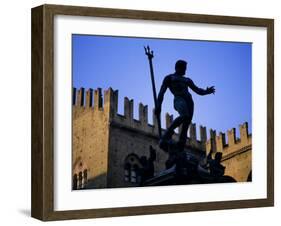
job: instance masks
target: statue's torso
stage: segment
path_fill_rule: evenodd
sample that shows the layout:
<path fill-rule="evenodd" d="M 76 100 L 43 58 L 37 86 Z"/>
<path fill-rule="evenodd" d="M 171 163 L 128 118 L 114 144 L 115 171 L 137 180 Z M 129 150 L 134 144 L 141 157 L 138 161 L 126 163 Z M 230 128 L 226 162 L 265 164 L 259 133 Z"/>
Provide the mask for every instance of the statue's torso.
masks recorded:
<path fill-rule="evenodd" d="M 168 83 L 167 85 L 169 89 L 176 98 L 178 96 L 184 98 L 187 102 L 192 101 L 192 97 L 188 90 L 188 83 L 189 79 L 185 77 L 180 76 L 173 74 L 167 76 L 168 78 Z"/>

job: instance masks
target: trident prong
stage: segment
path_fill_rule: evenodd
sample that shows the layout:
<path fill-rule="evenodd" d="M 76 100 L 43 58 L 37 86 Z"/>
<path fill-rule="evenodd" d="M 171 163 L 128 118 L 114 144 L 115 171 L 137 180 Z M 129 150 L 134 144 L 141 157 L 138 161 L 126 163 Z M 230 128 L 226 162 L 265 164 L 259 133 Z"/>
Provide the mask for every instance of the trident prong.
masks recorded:
<path fill-rule="evenodd" d="M 146 48 L 144 45 L 145 53 L 148 57 L 150 59 L 152 59 L 154 57 L 153 52 L 152 50 L 151 52 L 149 45 L 148 47 L 148 44 Z"/>

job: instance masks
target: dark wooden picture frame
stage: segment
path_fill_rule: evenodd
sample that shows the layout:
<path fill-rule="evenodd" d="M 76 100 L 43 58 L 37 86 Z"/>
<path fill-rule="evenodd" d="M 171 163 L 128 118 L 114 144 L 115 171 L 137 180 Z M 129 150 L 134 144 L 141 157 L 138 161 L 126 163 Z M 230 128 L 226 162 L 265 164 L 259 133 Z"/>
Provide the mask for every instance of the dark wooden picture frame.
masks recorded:
<path fill-rule="evenodd" d="M 249 18 L 222 16 L 202 15 L 175 13 L 128 10 L 84 7 L 52 5 L 43 5 L 32 9 L 32 123 L 32 191 L 31 209 L 32 217 L 46 221 L 55 220 L 91 218 L 167 213 L 193 211 L 212 210 L 242 208 L 274 206 L 274 23 L 273 19 Z M 187 22 L 226 25 L 233 25 L 263 27 L 267 29 L 267 143 L 267 198 L 263 199 L 255 199 L 232 201 L 204 202 L 198 203 L 185 203 L 164 205 L 93 209 L 62 211 L 54 211 L 54 144 L 53 140 L 54 128 L 54 15 L 64 15 L 113 18 L 119 18 L 162 21 Z"/>

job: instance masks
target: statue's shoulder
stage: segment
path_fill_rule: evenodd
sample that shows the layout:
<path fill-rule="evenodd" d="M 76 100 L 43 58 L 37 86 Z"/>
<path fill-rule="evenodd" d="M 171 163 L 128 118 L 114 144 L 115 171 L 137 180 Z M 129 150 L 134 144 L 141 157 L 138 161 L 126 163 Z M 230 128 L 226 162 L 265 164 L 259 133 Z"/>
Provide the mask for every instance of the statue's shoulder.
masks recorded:
<path fill-rule="evenodd" d="M 169 74 L 167 75 L 166 75 L 164 79 L 169 79 L 173 76 L 175 75 L 173 74 Z"/>
<path fill-rule="evenodd" d="M 192 79 L 188 77 L 184 77 L 185 81 L 189 84 L 193 83 Z"/>
<path fill-rule="evenodd" d="M 163 84 L 164 82 L 167 86 L 169 84 L 172 78 L 173 74 L 168 74 L 170 75 L 166 75 L 163 81 Z"/>

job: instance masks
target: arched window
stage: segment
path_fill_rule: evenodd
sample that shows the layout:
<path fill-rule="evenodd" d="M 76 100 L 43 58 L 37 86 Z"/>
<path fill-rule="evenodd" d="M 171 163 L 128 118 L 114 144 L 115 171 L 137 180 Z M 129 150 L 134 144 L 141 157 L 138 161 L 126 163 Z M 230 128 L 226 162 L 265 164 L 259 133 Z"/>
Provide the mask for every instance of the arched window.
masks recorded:
<path fill-rule="evenodd" d="M 83 160 L 81 156 L 77 157 L 73 165 L 73 189 L 81 189 L 85 188 L 88 183 L 89 177 L 89 169 L 87 166 L 87 165 L 86 161 Z"/>
<path fill-rule="evenodd" d="M 135 154 L 131 154 L 126 157 L 124 167 L 124 179 L 126 182 L 130 182 L 136 184 L 140 183 L 141 180 L 140 175 L 140 169 L 142 166 L 139 157 Z"/>

